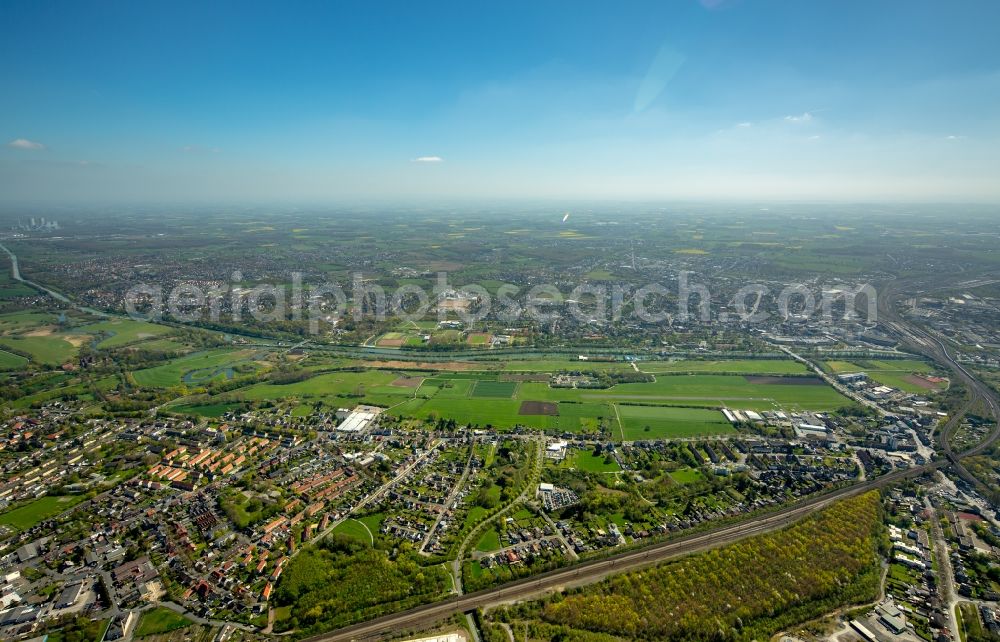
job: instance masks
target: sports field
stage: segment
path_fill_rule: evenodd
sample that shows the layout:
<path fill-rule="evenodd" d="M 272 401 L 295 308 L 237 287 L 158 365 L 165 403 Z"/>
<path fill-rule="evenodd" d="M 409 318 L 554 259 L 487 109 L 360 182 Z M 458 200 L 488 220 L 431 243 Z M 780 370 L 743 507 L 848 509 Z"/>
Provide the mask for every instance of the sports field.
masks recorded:
<path fill-rule="evenodd" d="M 44 496 L 29 503 L 4 513 L 0 515 L 0 524 L 9 525 L 21 530 L 28 530 L 40 522 L 55 516 L 72 507 L 85 498 L 81 495 L 68 495 L 66 496 Z"/>

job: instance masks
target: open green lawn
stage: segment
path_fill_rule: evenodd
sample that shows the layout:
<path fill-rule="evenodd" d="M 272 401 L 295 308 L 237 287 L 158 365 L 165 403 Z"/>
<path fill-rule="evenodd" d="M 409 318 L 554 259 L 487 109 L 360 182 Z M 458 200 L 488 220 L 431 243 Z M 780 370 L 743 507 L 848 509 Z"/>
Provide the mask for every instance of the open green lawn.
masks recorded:
<path fill-rule="evenodd" d="M 703 475 L 699 470 L 690 468 L 681 468 L 669 473 L 670 477 L 678 484 L 685 484 L 694 482 L 703 479 Z"/>
<path fill-rule="evenodd" d="M 28 530 L 40 522 L 59 514 L 80 502 L 84 496 L 69 495 L 67 496 L 44 496 L 29 503 L 4 513 L 0 515 L 0 524 L 10 525 L 21 530 Z"/>
<path fill-rule="evenodd" d="M 476 525 L 486 513 L 486 509 L 478 505 L 474 505 L 469 510 L 464 521 L 464 527 L 468 527 Z"/>
<path fill-rule="evenodd" d="M 370 544 L 373 540 L 373 534 L 363 522 L 355 519 L 347 519 L 338 525 L 332 532 L 336 534 L 340 534 Z"/>
<path fill-rule="evenodd" d="M 476 550 L 483 552 L 489 552 L 497 550 L 502 547 L 501 546 L 498 532 L 494 529 L 488 529 L 482 536 L 476 545 Z"/>
<path fill-rule="evenodd" d="M 134 633 L 135 637 L 143 637 L 167 632 L 186 627 L 192 624 L 192 621 L 181 615 L 171 610 L 164 607 L 157 607 L 143 613 Z"/>
<path fill-rule="evenodd" d="M 563 465 L 586 472 L 603 473 L 616 472 L 620 470 L 620 466 L 613 458 L 607 463 L 604 455 L 595 455 L 591 450 L 575 450 L 568 453 Z"/>
<path fill-rule="evenodd" d="M 382 524 L 386 517 L 384 513 L 375 513 L 362 517 L 356 518 L 356 520 L 365 524 L 373 535 L 379 533 Z"/>
<path fill-rule="evenodd" d="M 28 359 L 22 356 L 3 351 L 0 351 L 0 371 L 18 370 L 24 367 L 28 363 Z"/>
<path fill-rule="evenodd" d="M 686 360 L 638 362 L 637 365 L 641 371 L 649 373 L 727 373 L 772 375 L 793 374 L 804 374 L 808 372 L 806 366 L 800 362 L 789 359 L 746 359 L 742 360 Z"/>
<path fill-rule="evenodd" d="M 720 411 L 695 408 L 681 408 L 661 406 L 641 406 L 618 404 L 617 409 L 621 422 L 625 441 L 656 439 L 666 439 L 735 432 L 734 428 L 725 418 Z"/>
<path fill-rule="evenodd" d="M 46 365 L 60 365 L 72 359 L 77 354 L 77 348 L 56 334 L 45 336 L 0 337 L 0 346 L 5 346 L 31 355 L 33 361 Z"/>
<path fill-rule="evenodd" d="M 253 354 L 251 350 L 237 350 L 226 348 L 221 348 L 195 353 L 174 359 L 162 365 L 133 372 L 136 383 L 142 386 L 164 388 L 183 384 L 190 385 L 199 385 L 216 378 L 228 376 L 231 368 L 237 364 L 248 361 Z"/>
<path fill-rule="evenodd" d="M 83 326 L 79 330 L 83 332 L 94 334 L 102 334 L 108 337 L 98 343 L 96 347 L 100 349 L 107 349 L 161 336 L 169 333 L 173 330 L 166 326 L 130 319 L 115 319 Z"/>

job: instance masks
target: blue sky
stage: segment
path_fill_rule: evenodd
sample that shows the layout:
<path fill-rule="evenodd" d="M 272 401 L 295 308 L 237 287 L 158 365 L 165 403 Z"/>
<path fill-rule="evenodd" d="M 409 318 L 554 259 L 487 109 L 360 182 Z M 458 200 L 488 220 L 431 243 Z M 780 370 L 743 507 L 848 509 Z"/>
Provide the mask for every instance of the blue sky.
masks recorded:
<path fill-rule="evenodd" d="M 313 201 L 455 198 L 860 200 L 1000 201 L 1000 2 L 985 1 L 703 0 L 610 3 L 561 0 L 556 2 L 47 2 L 9 0 L 0 4 L 0 83 L 0 200 L 88 202 L 165 201 Z"/>

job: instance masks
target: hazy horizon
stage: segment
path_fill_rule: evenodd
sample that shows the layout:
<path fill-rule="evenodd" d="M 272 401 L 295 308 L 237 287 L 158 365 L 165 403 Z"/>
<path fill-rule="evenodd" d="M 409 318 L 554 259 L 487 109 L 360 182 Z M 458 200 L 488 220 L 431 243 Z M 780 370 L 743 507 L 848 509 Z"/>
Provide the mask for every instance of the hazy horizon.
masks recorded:
<path fill-rule="evenodd" d="M 572 6 L 519 3 L 473 9 L 458 2 L 419 6 L 398 3 L 384 8 L 311 4 L 229 3 L 105 4 L 8 2 L 0 7 L 7 34 L 0 44 L 0 64 L 8 99 L 0 103 L 0 204 L 232 203 L 473 200 L 775 202 L 901 202 L 1000 203 L 1000 47 L 994 41 L 1000 6 L 992 2 L 877 4 L 863 2 L 761 3 L 720 0 L 632 4 L 612 9 L 595 3 Z"/>

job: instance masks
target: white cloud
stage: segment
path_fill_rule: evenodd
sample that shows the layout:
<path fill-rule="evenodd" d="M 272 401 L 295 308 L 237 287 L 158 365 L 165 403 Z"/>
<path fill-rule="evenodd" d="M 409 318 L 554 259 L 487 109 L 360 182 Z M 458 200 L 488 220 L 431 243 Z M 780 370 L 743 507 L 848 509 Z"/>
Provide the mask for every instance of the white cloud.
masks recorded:
<path fill-rule="evenodd" d="M 789 115 L 784 117 L 785 121 L 798 123 L 811 121 L 813 119 L 813 115 L 809 112 L 805 112 L 800 115 Z"/>
<path fill-rule="evenodd" d="M 961 140 L 966 138 L 966 136 L 962 135 L 947 135 L 949 136 L 945 136 L 946 140 Z"/>
<path fill-rule="evenodd" d="M 736 127 L 741 128 L 748 128 L 752 127 L 752 123 L 748 122 L 741 122 L 736 125 Z"/>
<path fill-rule="evenodd" d="M 438 163 L 443 162 L 443 158 L 439 156 L 423 156 L 414 158 L 412 162 L 425 163 Z"/>
<path fill-rule="evenodd" d="M 43 150 L 47 147 L 44 144 L 23 138 L 18 138 L 8 142 L 8 147 L 24 150 Z"/>

